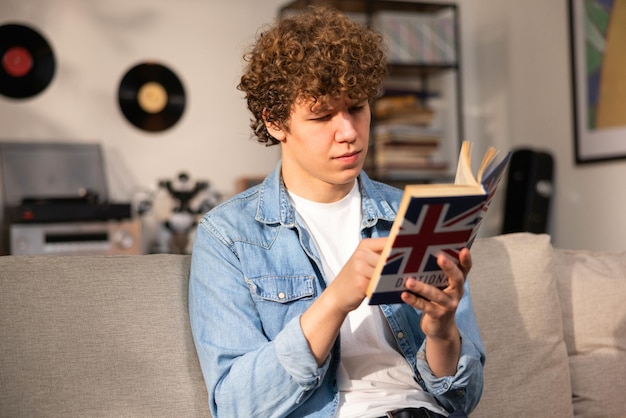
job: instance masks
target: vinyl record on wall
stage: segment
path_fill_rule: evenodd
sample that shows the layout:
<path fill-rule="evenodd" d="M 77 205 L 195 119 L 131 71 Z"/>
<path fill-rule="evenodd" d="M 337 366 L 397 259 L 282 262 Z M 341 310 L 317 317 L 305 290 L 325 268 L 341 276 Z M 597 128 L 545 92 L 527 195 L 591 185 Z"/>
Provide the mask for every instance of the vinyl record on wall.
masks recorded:
<path fill-rule="evenodd" d="M 43 36 L 33 28 L 22 24 L 11 23 L 0 26 L 0 94 L 13 98 L 25 98 L 34 96 L 41 92 L 50 84 L 55 72 L 55 57 L 49 44 Z"/>
<path fill-rule="evenodd" d="M 183 85 L 175 73 L 165 66 L 157 63 L 141 63 L 127 71 L 120 83 L 118 94 L 119 105 L 125 117 L 134 125 L 143 130 L 154 132 L 166 130 L 175 124 L 182 116 L 185 106 L 185 93 Z"/>

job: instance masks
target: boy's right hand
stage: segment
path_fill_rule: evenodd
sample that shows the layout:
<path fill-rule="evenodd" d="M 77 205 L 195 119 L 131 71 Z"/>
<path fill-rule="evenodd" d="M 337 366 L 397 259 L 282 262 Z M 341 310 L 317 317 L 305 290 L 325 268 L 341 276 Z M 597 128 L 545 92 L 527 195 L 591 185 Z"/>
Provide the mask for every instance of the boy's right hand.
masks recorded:
<path fill-rule="evenodd" d="M 387 239 L 385 236 L 381 238 L 370 238 L 362 239 L 353 254 L 329 286 L 326 291 L 332 295 L 333 300 L 337 307 L 347 314 L 358 307 L 366 296 L 366 291 Z"/>

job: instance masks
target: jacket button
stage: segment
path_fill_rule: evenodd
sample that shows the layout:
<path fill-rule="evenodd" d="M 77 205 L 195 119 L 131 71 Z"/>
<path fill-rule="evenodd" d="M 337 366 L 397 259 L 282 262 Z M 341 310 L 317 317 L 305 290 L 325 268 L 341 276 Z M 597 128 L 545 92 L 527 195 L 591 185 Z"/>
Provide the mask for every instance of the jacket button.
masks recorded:
<path fill-rule="evenodd" d="M 404 333 L 400 331 L 400 332 L 397 333 L 397 338 L 400 339 L 404 338 Z"/>
<path fill-rule="evenodd" d="M 281 292 L 278 294 L 278 298 L 281 299 L 285 299 L 285 294 L 284 292 Z"/>

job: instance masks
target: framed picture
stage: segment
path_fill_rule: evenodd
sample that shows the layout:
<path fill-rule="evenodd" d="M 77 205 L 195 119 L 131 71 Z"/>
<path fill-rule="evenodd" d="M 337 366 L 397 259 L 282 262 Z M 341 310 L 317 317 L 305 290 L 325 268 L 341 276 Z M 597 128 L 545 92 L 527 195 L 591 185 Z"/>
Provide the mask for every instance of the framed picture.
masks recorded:
<path fill-rule="evenodd" d="M 626 158 L 626 49 L 626 0 L 569 0 L 570 34 L 572 57 L 572 68 L 574 116 L 574 144 L 576 162 L 580 164 L 590 162 Z"/>

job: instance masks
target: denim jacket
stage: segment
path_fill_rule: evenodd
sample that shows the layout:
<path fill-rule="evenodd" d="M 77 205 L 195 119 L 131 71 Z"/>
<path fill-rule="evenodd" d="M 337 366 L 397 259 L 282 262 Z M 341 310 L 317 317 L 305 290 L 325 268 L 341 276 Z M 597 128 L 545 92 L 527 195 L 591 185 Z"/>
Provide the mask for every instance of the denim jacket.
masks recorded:
<path fill-rule="evenodd" d="M 189 304 L 191 325 L 196 348 L 208 391 L 210 408 L 215 417 L 334 417 L 338 407 L 337 371 L 341 342 L 336 342 L 330 355 L 320 368 L 310 351 L 300 325 L 300 317 L 326 287 L 321 260 L 312 237 L 291 205 L 280 175 L 280 162 L 275 170 L 260 184 L 226 201 L 205 215 L 199 223 L 193 247 L 189 289 Z M 433 375 L 425 359 L 425 337 L 420 328 L 421 312 L 405 304 L 381 305 L 402 353 L 412 367 L 416 381 L 446 409 L 470 412 L 477 404 L 482 393 L 484 349 L 475 318 L 466 280 L 465 293 L 457 309 L 456 319 L 462 338 L 461 354 L 456 375 L 438 378 Z M 361 173 L 359 180 L 362 197 L 362 238 L 388 236 L 401 195 L 400 190 L 369 179 L 365 173 Z"/>

